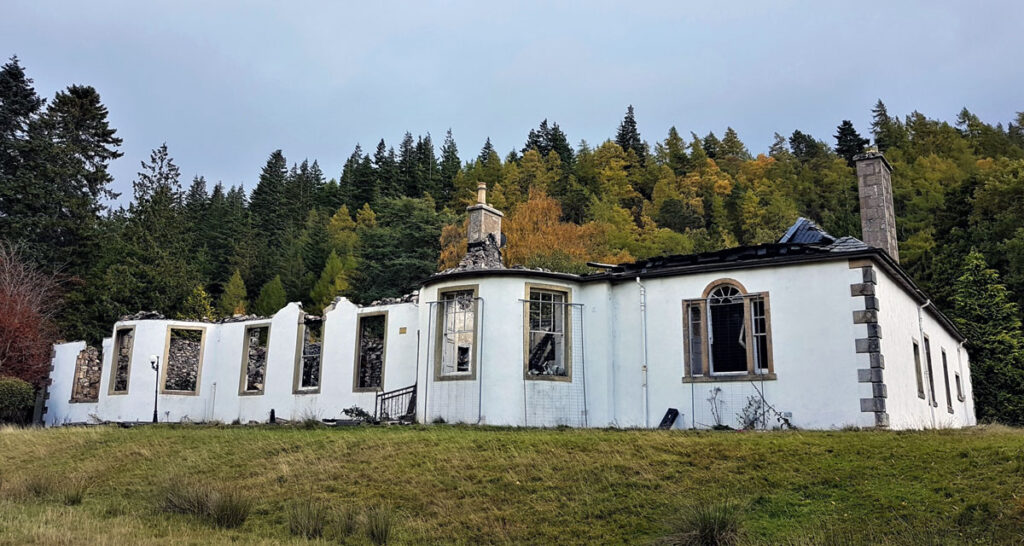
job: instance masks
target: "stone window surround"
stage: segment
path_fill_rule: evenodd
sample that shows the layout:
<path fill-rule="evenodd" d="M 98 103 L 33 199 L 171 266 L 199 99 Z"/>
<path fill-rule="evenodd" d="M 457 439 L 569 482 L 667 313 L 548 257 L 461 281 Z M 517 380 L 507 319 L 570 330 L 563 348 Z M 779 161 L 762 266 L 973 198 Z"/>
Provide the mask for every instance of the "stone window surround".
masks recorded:
<path fill-rule="evenodd" d="M 534 283 L 525 283 L 523 309 L 524 350 L 523 355 L 523 376 L 525 380 L 550 381 L 572 382 L 573 371 L 572 362 L 572 310 L 571 306 L 572 300 L 572 289 L 568 286 Z M 568 373 L 564 376 L 529 375 L 529 318 L 530 292 L 535 289 L 561 293 L 565 295 L 564 339 L 565 353 L 564 357 Z"/>
<path fill-rule="evenodd" d="M 207 326 L 179 325 L 168 325 L 166 331 L 165 343 L 160 372 L 160 394 L 165 395 L 190 396 L 195 396 L 199 395 L 201 382 L 207 330 Z M 201 333 L 198 363 L 197 367 L 196 376 L 195 389 L 191 391 L 171 390 L 166 389 L 167 372 L 169 367 L 169 357 L 170 343 L 173 330 L 201 331 Z"/>
<path fill-rule="evenodd" d="M 100 378 L 97 378 L 95 386 L 96 394 L 96 398 L 86 398 L 80 393 L 81 387 L 80 380 L 83 378 L 79 375 L 85 375 L 80 368 L 81 362 L 83 355 L 91 350 L 96 351 L 98 358 L 97 358 L 100 369 L 99 372 L 101 378 L 102 372 L 102 362 L 103 356 L 102 351 L 92 346 L 86 345 L 76 358 L 75 363 L 75 370 L 71 396 L 68 402 L 69 404 L 84 403 L 94 403 L 98 402 L 100 387 L 102 383 Z"/>
<path fill-rule="evenodd" d="M 743 284 L 733 278 L 721 278 L 708 283 L 699 299 L 683 299 L 682 304 L 682 323 L 684 354 L 684 373 L 682 379 L 683 383 L 717 382 L 763 380 L 777 380 L 774 368 L 770 302 L 769 292 L 750 293 Z M 743 297 L 745 333 L 745 339 L 747 346 L 747 373 L 711 373 L 709 354 L 711 349 L 708 340 L 707 301 L 711 292 L 724 285 L 729 285 L 737 289 Z M 767 372 L 757 372 L 754 368 L 752 315 L 751 302 L 752 297 L 761 297 L 764 303 L 767 356 Z M 689 310 L 695 306 L 699 309 L 701 320 L 701 369 L 704 373 L 700 375 L 692 375 L 690 339 L 688 330 L 689 318 Z"/>
<path fill-rule="evenodd" d="M 304 311 L 299 314 L 296 340 L 295 363 L 293 377 L 293 394 L 319 394 L 321 390 L 323 371 L 323 362 L 325 338 L 324 334 L 326 330 L 326 314 L 328 309 L 326 308 L 321 316 L 320 327 L 321 340 L 320 361 L 318 369 L 318 379 L 316 387 L 302 387 L 301 382 L 303 359 L 302 360 L 306 327 L 305 318 L 307 314 Z"/>
<path fill-rule="evenodd" d="M 479 298 L 479 284 L 468 284 L 449 286 L 437 289 L 436 296 L 438 308 L 435 320 L 434 345 L 434 381 L 475 381 L 477 377 L 477 363 L 478 344 L 480 335 Z M 450 292 L 457 292 L 459 291 L 472 291 L 474 303 L 473 348 L 470 358 L 470 372 L 456 375 L 450 374 L 445 376 L 442 372 L 442 346 L 444 331 L 444 310 L 443 295 Z"/>
<path fill-rule="evenodd" d="M 355 344 L 353 374 L 353 392 L 378 392 L 383 391 L 387 356 L 388 328 L 388 310 L 376 311 L 357 314 L 356 321 Z M 377 387 L 359 387 L 360 357 L 362 330 L 362 319 L 377 316 L 384 316 L 384 327 L 383 348 L 381 358 L 381 386 Z"/>
<path fill-rule="evenodd" d="M 131 373 L 131 368 L 134 355 L 135 325 L 130 326 L 117 327 L 114 332 L 110 371 L 107 395 L 112 396 L 127 395 L 130 389 Z M 129 360 L 127 365 L 128 371 L 126 381 L 126 388 L 121 391 L 115 390 L 116 376 L 118 367 L 116 361 L 120 352 L 118 345 L 118 340 L 120 333 L 130 331 L 132 335 L 129 351 Z"/>
<path fill-rule="evenodd" d="M 948 369 L 948 359 L 946 351 L 944 348 L 940 347 L 941 357 L 943 370 L 943 374 L 947 406 L 947 412 L 952 415 L 954 412 Z"/>
<path fill-rule="evenodd" d="M 266 321 L 251 323 L 245 323 L 243 331 L 243 340 L 241 358 L 241 364 L 239 396 L 256 396 L 264 394 L 266 386 L 266 380 L 269 370 L 269 356 L 271 325 L 271 321 Z M 267 328 L 267 342 L 266 346 L 267 356 L 267 360 L 266 367 L 264 371 L 264 388 L 260 390 L 246 390 L 248 370 L 249 329 Z"/>

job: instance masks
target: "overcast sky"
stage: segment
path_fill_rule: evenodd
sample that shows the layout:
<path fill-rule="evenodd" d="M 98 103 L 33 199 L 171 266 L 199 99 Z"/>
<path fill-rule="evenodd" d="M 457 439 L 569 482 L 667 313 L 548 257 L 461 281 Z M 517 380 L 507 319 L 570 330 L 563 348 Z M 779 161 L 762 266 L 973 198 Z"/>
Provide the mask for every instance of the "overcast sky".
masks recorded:
<path fill-rule="evenodd" d="M 863 134 L 869 131 L 870 109 L 880 97 L 894 114 L 916 110 L 951 122 L 964 105 L 990 123 L 1010 121 L 1024 106 L 1024 6 L 1018 1 L 952 2 L 824 2 L 244 2 L 55 2 L 3 0 L 0 6 L 0 56 L 18 55 L 41 95 L 48 97 L 72 83 L 93 85 L 99 92 L 123 143 L 124 157 L 114 162 L 115 189 L 130 195 L 131 181 L 151 149 L 166 141 L 187 185 L 193 174 L 252 189 L 268 154 L 280 147 L 291 162 L 317 158 L 326 174 L 334 178 L 357 142 L 370 152 L 381 137 L 396 146 L 405 131 L 432 135 L 437 146 L 451 127 L 463 159 L 475 156 L 488 135 L 502 155 L 523 145 L 527 132 L 545 118 L 558 122 L 574 144 L 583 139 L 595 144 L 612 136 L 628 104 L 634 104 L 641 136 L 653 144 L 674 124 L 684 135 L 735 128 L 754 153 L 766 151 L 775 131 L 788 135 L 796 128 L 829 142 L 839 121 L 850 118 Z"/>

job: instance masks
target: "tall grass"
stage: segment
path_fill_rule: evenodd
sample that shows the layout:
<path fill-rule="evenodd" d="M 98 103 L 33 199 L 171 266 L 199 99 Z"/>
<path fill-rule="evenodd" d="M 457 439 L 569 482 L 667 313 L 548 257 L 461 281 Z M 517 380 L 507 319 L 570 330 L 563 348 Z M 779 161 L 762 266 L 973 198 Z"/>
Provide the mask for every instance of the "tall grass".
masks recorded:
<path fill-rule="evenodd" d="M 288 508 L 288 524 L 291 534 L 309 539 L 321 538 L 328 521 L 329 514 L 326 506 L 321 503 L 311 500 L 294 504 Z"/>
<path fill-rule="evenodd" d="M 365 513 L 366 525 L 366 536 L 376 545 L 382 545 L 388 543 L 393 533 L 398 519 L 397 514 L 393 508 L 389 505 L 372 507 Z"/>
<path fill-rule="evenodd" d="M 739 544 L 741 539 L 741 532 L 742 514 L 741 507 L 737 503 L 726 501 L 709 501 L 695 504 L 685 509 L 680 519 L 675 522 L 673 532 L 665 538 L 664 543 L 676 546 L 733 546 Z"/>
<path fill-rule="evenodd" d="M 188 515 L 205 520 L 218 527 L 227 528 L 235 528 L 243 525 L 253 508 L 253 501 L 240 490 L 235 488 L 216 489 L 204 484 L 186 481 L 174 483 L 166 487 L 163 497 L 162 507 L 164 511 Z"/>

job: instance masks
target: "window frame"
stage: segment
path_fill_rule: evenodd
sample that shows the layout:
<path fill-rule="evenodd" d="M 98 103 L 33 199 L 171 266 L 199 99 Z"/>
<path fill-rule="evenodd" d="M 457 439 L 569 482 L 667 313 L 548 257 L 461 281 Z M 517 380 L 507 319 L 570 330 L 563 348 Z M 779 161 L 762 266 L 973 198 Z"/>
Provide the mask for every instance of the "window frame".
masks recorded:
<path fill-rule="evenodd" d="M 167 325 L 163 356 L 160 373 L 160 394 L 164 395 L 187 396 L 198 396 L 200 392 L 202 375 L 203 363 L 205 351 L 205 345 L 207 338 L 207 327 L 191 325 L 181 326 Z M 197 331 L 201 332 L 200 337 L 199 356 L 197 366 L 195 389 L 190 391 L 166 389 L 167 374 L 169 367 L 169 352 L 172 335 L 172 330 Z"/>
<path fill-rule="evenodd" d="M 293 371 L 293 394 L 319 394 L 323 383 L 324 351 L 326 339 L 325 335 L 326 327 L 326 315 L 320 316 L 320 340 L 321 346 L 319 358 L 319 364 L 317 372 L 317 385 L 310 387 L 303 387 L 302 383 L 303 351 L 307 325 L 305 320 L 308 313 L 300 312 L 299 316 L 296 340 L 295 361 Z"/>
<path fill-rule="evenodd" d="M 111 358 L 110 375 L 108 381 L 108 396 L 128 395 L 131 384 L 131 373 L 132 363 L 134 359 L 134 342 L 137 328 L 133 325 L 115 328 L 113 340 L 113 349 Z M 131 332 L 132 336 L 131 340 L 131 344 L 128 351 L 127 376 L 124 390 L 115 390 L 117 370 L 118 367 L 115 362 L 119 356 L 120 352 L 118 344 L 118 337 L 121 332 Z"/>
<path fill-rule="evenodd" d="M 940 347 L 944 381 L 947 406 L 947 410 L 950 414 L 954 413 L 950 383 L 948 371 L 948 362 L 946 350 Z"/>
<path fill-rule="evenodd" d="M 964 394 L 963 389 L 962 377 L 960 372 L 954 371 L 957 391 L 957 398 L 959 402 L 964 402 L 966 398 Z"/>
<path fill-rule="evenodd" d="M 737 279 L 723 278 L 711 282 L 705 287 L 701 298 L 682 299 L 683 326 L 684 369 L 683 382 L 710 382 L 735 380 L 744 381 L 755 379 L 762 380 L 772 380 L 777 379 L 775 372 L 772 336 L 770 295 L 767 291 L 750 293 Z M 712 350 L 709 335 L 710 296 L 716 289 L 727 285 L 733 287 L 738 291 L 743 302 L 743 324 L 747 369 L 743 371 L 721 372 L 713 372 L 710 355 Z M 755 359 L 753 301 L 763 301 L 765 327 L 764 338 L 767 362 L 758 369 Z M 693 374 L 695 366 L 691 334 L 694 308 L 698 311 L 700 334 L 700 374 Z"/>
<path fill-rule="evenodd" d="M 915 338 L 912 338 L 912 347 L 917 386 L 917 393 L 919 398 L 927 401 L 923 375 L 924 374 L 922 366 L 921 350 L 919 341 Z"/>
<path fill-rule="evenodd" d="M 923 335 L 924 343 L 925 359 L 928 373 L 929 393 L 932 407 L 938 407 L 938 405 L 935 393 L 934 368 L 931 353 L 930 339 L 928 335 Z"/>
<path fill-rule="evenodd" d="M 525 380 L 573 382 L 572 352 L 572 313 L 571 309 L 572 297 L 572 289 L 566 286 L 536 283 L 525 283 L 524 290 L 523 313 L 524 350 L 523 355 L 523 376 Z M 535 375 L 529 373 L 530 329 L 529 315 L 530 311 L 530 305 L 535 301 L 531 299 L 531 294 L 534 290 L 558 293 L 564 295 L 564 300 L 562 304 L 564 312 L 563 321 L 563 330 L 564 360 L 566 368 L 566 375 Z"/>
<path fill-rule="evenodd" d="M 239 396 L 259 396 L 265 393 L 267 381 L 267 376 L 269 372 L 269 353 L 271 339 L 272 325 L 271 321 L 267 321 L 256 323 L 246 323 L 243 330 L 243 339 L 241 359 L 240 381 L 239 392 Z M 248 355 L 250 340 L 249 329 L 267 328 L 267 340 L 266 344 L 267 360 L 264 376 L 263 388 L 259 390 L 249 390 L 246 388 L 248 383 L 248 366 L 249 362 Z"/>
<path fill-rule="evenodd" d="M 362 313 L 356 314 L 355 351 L 353 371 L 353 388 L 352 392 L 356 393 L 361 392 L 383 392 L 384 388 L 387 357 L 388 327 L 389 319 L 387 310 Z M 384 332 L 382 341 L 383 345 L 381 359 L 381 385 L 377 387 L 360 387 L 359 385 L 361 342 L 362 336 L 362 319 L 376 316 L 384 316 Z"/>
<path fill-rule="evenodd" d="M 477 357 L 479 346 L 480 331 L 479 308 L 479 284 L 469 284 L 467 285 L 456 285 L 437 289 L 436 293 L 437 307 L 435 319 L 434 346 L 434 359 L 433 372 L 435 381 L 475 381 L 477 377 L 478 366 Z M 446 293 L 472 291 L 473 308 L 472 349 L 470 356 L 470 371 L 465 373 L 443 373 L 443 341 L 445 330 L 445 311 L 446 307 L 443 298 Z"/>

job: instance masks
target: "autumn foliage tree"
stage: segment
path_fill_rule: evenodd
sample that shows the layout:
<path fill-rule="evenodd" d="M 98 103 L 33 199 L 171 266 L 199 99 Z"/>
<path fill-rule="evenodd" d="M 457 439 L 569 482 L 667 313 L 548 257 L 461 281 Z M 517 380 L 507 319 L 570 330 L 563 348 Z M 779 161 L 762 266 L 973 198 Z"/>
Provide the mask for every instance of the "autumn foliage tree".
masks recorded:
<path fill-rule="evenodd" d="M 0 318 L 0 376 L 9 376 L 22 379 L 38 387 L 43 385 L 48 372 L 52 345 L 58 336 L 54 320 L 59 309 L 60 297 L 60 287 L 56 275 L 45 273 L 28 262 L 19 248 L 6 242 L 0 242 Z"/>

